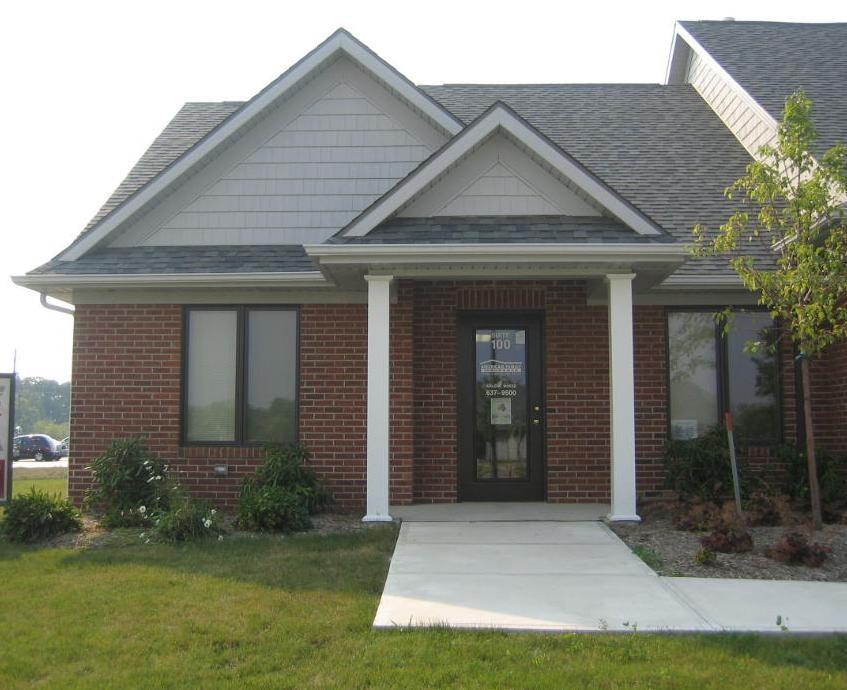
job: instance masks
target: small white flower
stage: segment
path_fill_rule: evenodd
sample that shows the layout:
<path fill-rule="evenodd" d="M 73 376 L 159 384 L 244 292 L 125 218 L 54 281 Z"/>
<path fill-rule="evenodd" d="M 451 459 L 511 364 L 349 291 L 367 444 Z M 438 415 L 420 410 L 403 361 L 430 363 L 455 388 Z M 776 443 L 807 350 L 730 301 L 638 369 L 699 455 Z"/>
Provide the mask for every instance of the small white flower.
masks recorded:
<path fill-rule="evenodd" d="M 212 521 L 208 518 L 203 520 L 203 523 L 206 528 L 210 528 Z"/>
<path fill-rule="evenodd" d="M 142 505 L 143 506 L 139 506 L 138 510 L 143 516 L 146 512 L 146 507 Z"/>
<path fill-rule="evenodd" d="M 217 512 L 216 509 L 211 509 L 210 514 L 214 516 L 216 513 Z"/>
<path fill-rule="evenodd" d="M 140 538 L 143 539 L 146 537 L 146 533 L 143 532 L 140 534 Z"/>
<path fill-rule="evenodd" d="M 218 535 L 218 542 L 223 541 L 224 538 L 223 535 Z"/>

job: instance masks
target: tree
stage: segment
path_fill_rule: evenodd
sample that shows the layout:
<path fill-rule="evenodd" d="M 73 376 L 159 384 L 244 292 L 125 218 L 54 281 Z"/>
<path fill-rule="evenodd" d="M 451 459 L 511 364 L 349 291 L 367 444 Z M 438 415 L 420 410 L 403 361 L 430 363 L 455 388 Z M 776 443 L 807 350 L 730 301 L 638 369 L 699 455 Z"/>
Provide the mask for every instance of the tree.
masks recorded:
<path fill-rule="evenodd" d="M 817 134 L 812 121 L 812 101 L 800 90 L 787 99 L 775 146 L 762 146 L 756 160 L 747 166 L 746 173 L 724 192 L 729 200 L 736 199 L 741 203 L 716 233 L 710 233 L 701 225 L 694 229 L 696 255 L 724 255 L 747 288 L 758 295 L 759 304 L 767 308 L 796 345 L 799 355 L 804 408 L 805 431 L 812 513 L 816 528 L 821 528 L 822 520 L 810 391 L 811 387 L 809 360 L 831 345 L 847 338 L 847 229 L 844 218 L 844 205 L 847 200 L 847 148 L 842 144 L 835 145 L 818 158 L 813 155 Z M 754 251 L 767 241 L 772 252 Z"/>
<path fill-rule="evenodd" d="M 44 433 L 60 439 L 68 435 L 70 398 L 71 383 L 60 383 L 56 381 L 39 377 L 18 378 L 16 383 L 15 426 L 20 428 L 20 433 Z"/>

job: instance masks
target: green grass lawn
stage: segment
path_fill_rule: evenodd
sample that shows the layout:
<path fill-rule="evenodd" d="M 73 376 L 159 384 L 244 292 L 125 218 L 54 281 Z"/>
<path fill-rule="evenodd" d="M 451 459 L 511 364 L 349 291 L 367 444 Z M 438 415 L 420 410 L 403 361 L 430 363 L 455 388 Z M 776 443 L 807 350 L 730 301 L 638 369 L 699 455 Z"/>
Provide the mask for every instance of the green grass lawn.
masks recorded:
<path fill-rule="evenodd" d="M 21 547 L 0 541 L 0 687 L 113 688 L 420 687 L 761 688 L 847 688 L 847 637 L 811 639 L 779 635 L 554 635 L 449 631 L 372 631 L 371 626 L 396 533 L 389 525 L 350 535 L 240 538 L 178 547 L 159 545 L 108 546 L 85 550 Z"/>
<path fill-rule="evenodd" d="M 32 487 L 50 494 L 59 494 L 64 498 L 67 494 L 67 489 L 68 483 L 67 478 L 41 478 L 19 479 L 15 478 L 12 483 L 13 495 L 18 495 L 29 492 L 30 488 Z"/>

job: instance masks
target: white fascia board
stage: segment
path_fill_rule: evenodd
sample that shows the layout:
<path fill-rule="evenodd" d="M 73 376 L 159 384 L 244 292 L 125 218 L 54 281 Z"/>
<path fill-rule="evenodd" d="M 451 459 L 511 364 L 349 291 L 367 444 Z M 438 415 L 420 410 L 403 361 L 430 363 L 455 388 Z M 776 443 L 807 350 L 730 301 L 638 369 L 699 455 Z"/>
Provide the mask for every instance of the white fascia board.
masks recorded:
<path fill-rule="evenodd" d="M 138 191 L 110 214 L 97 226 L 58 257 L 66 261 L 76 260 L 98 244 L 120 225 L 233 135 L 237 130 L 256 117 L 284 94 L 340 53 L 344 53 L 372 73 L 451 135 L 456 135 L 464 125 L 345 30 L 340 29 L 252 99 L 159 175 Z"/>
<path fill-rule="evenodd" d="M 57 287 L 80 288 L 135 288 L 202 287 L 229 286 L 236 287 L 286 287 L 299 288 L 329 286 L 333 285 L 322 273 L 312 271 L 285 273 L 213 273 L 191 274 L 121 274 L 81 275 L 53 274 L 13 276 L 12 281 L 17 285 L 38 291 Z"/>
<path fill-rule="evenodd" d="M 673 66 L 672 61 L 676 52 L 676 38 L 679 37 L 687 43 L 690 49 L 694 51 L 737 92 L 765 123 L 776 129 L 778 124 L 772 115 L 766 111 L 750 93 L 743 87 L 734 78 L 678 21 L 675 26 L 674 40 L 671 57 L 668 66 L 666 76 L 666 83 L 670 83 L 669 80 Z"/>
<path fill-rule="evenodd" d="M 498 129 L 502 129 L 574 183 L 624 223 L 641 235 L 661 235 L 662 231 L 634 208 L 625 203 L 605 186 L 502 104 L 498 104 L 467 128 L 402 182 L 354 220 L 343 233 L 346 237 L 359 237 L 365 235 L 401 208 L 458 161 Z"/>
<path fill-rule="evenodd" d="M 426 263 L 444 264 L 465 262 L 477 264 L 491 262 L 532 263 L 588 262 L 609 263 L 657 262 L 662 263 L 682 262 L 691 251 L 687 245 L 602 244 L 598 243 L 572 244 L 553 243 L 547 244 L 450 244 L 434 245 L 429 244 L 355 245 L 307 245 L 305 249 L 308 255 L 323 265 L 368 264 L 403 264 Z"/>

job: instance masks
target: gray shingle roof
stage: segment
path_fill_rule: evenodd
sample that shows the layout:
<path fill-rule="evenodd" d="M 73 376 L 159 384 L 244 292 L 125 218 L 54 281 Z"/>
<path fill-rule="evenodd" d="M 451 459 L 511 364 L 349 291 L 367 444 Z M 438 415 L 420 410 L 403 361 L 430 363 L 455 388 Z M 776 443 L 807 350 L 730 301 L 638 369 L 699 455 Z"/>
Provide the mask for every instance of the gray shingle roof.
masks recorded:
<path fill-rule="evenodd" d="M 31 272 L 30 275 L 49 274 L 83 275 L 90 274 L 227 273 L 272 272 L 299 272 L 316 270 L 315 266 L 306 254 L 302 246 L 297 245 L 239 246 L 214 246 L 174 247 L 168 246 L 107 248 L 95 250 L 74 261 L 67 262 L 54 259 Z"/>
<path fill-rule="evenodd" d="M 688 85 L 449 85 L 422 87 L 424 91 L 467 123 L 500 99 L 612 187 L 679 240 L 690 241 L 692 227 L 699 222 L 716 228 L 729 215 L 722 189 L 742 174 L 750 157 L 694 90 Z M 242 105 L 238 102 L 219 103 L 189 103 L 177 114 L 105 205 L 100 218 L 161 171 Z M 693 261 L 680 269 L 680 273 L 731 272 L 720 259 Z M 55 270 L 59 264 L 50 263 L 47 270 Z"/>
<path fill-rule="evenodd" d="M 680 23 L 777 121 L 781 120 L 785 98 L 801 87 L 814 103 L 814 120 L 819 132 L 819 153 L 837 142 L 847 142 L 847 23 L 819 24 L 731 21 L 685 21 Z"/>
<path fill-rule="evenodd" d="M 194 102 L 185 104 L 181 108 L 149 147 L 81 233 L 85 234 L 134 193 L 163 171 L 213 129 L 242 106 L 241 102 Z"/>
<path fill-rule="evenodd" d="M 502 100 L 624 197 L 648 215 L 678 240 L 691 242 L 693 226 L 699 223 L 716 229 L 731 214 L 723 190 L 743 173 L 751 158 L 693 88 L 687 85 L 588 84 L 506 85 L 480 85 L 458 84 L 421 87 L 466 121 L 472 120 L 497 100 Z M 715 273 L 732 273 L 721 258 L 691 260 L 679 270 L 678 274 Z M 763 259 L 770 254 L 763 246 L 758 253 Z"/>
<path fill-rule="evenodd" d="M 467 217 L 414 218 L 393 218 L 383 223 L 365 236 L 357 237 L 334 237 L 330 241 L 334 243 L 355 244 L 432 244 L 455 243 L 568 243 L 580 244 L 596 242 L 609 243 L 646 243 L 671 241 L 667 236 L 642 236 L 615 220 L 603 217 L 547 216 L 522 216 L 493 218 Z"/>

